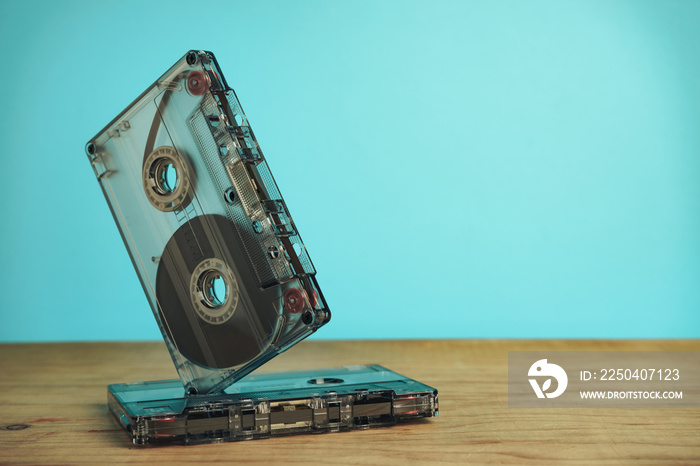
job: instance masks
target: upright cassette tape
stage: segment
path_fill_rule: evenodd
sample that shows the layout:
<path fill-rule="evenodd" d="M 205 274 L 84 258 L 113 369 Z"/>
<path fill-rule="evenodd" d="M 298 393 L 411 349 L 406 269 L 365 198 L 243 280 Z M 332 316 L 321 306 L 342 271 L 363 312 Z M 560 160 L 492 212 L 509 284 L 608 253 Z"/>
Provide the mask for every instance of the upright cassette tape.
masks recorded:
<path fill-rule="evenodd" d="M 122 236 L 180 376 L 189 394 L 217 393 L 329 322 L 330 313 L 316 280 L 314 268 L 234 91 L 228 86 L 212 53 L 191 50 L 86 145 L 87 154 Z"/>

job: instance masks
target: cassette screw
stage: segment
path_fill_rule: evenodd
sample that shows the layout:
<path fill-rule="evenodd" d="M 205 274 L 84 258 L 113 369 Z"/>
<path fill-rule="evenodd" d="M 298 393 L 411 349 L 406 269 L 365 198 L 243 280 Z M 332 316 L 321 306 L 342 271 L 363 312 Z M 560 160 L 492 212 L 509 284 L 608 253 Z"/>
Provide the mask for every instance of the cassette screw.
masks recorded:
<path fill-rule="evenodd" d="M 93 143 L 88 143 L 87 147 L 86 145 L 86 150 L 89 155 L 94 155 L 96 151 L 95 146 Z"/>
<path fill-rule="evenodd" d="M 197 55 L 193 52 L 189 52 L 186 57 L 186 60 L 189 65 L 194 65 L 197 61 Z"/>
<path fill-rule="evenodd" d="M 189 387 L 187 390 L 187 395 L 188 395 L 192 396 L 197 395 L 197 389 L 194 387 Z"/>
<path fill-rule="evenodd" d="M 308 311 L 307 311 L 303 313 L 302 318 L 302 322 L 307 325 L 311 324 L 313 321 L 313 316 L 312 312 Z"/>
<path fill-rule="evenodd" d="M 272 259 L 277 259 L 280 255 L 279 249 L 275 246 L 273 245 L 274 246 L 270 246 L 268 249 L 269 254 Z"/>
<path fill-rule="evenodd" d="M 257 233 L 259 234 L 263 232 L 262 224 L 258 221 L 257 220 L 252 223 L 252 227 L 256 234 Z"/>

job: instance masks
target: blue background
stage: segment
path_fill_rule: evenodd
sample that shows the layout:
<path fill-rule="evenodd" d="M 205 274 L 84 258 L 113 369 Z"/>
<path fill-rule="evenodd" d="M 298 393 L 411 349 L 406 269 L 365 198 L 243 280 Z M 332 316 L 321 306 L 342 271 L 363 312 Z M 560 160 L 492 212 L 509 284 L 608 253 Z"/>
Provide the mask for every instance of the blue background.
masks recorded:
<path fill-rule="evenodd" d="M 436 1 L 196 2 L 190 1 L 150 2 L 1 2 L 0 33 L 5 70 L 0 76 L 0 207 L 2 211 L 0 305 L 0 341 L 160 339 L 155 321 L 84 152 L 84 144 L 190 48 L 213 50 L 241 101 L 318 270 L 318 278 L 335 317 L 315 338 L 455 338 L 482 337 L 651 338 L 700 337 L 700 1 Z"/>

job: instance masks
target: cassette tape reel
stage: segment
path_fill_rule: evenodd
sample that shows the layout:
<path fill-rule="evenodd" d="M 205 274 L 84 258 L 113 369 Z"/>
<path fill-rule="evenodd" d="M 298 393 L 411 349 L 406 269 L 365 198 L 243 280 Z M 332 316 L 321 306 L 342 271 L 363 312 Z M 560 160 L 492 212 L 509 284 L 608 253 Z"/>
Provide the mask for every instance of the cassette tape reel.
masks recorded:
<path fill-rule="evenodd" d="M 190 394 L 217 393 L 330 321 L 330 313 L 315 278 L 316 272 L 236 96 L 226 82 L 212 53 L 201 51 L 190 51 L 86 145 L 87 154 L 118 226 L 181 379 Z"/>

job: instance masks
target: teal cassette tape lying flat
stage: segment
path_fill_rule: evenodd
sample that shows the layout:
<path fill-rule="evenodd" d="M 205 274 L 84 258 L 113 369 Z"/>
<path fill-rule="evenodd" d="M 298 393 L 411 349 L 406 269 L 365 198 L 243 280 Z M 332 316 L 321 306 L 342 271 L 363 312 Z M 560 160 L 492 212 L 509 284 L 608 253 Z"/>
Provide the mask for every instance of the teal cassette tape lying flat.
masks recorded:
<path fill-rule="evenodd" d="M 438 412 L 438 397 L 436 389 L 376 365 L 366 365 L 299 371 L 256 373 L 247 376 L 218 395 L 186 396 L 181 381 L 176 380 L 109 385 L 109 409 L 136 444 L 178 443 L 193 444 L 245 440 L 287 435 L 331 432 L 393 425 L 398 422 L 436 416 Z"/>

